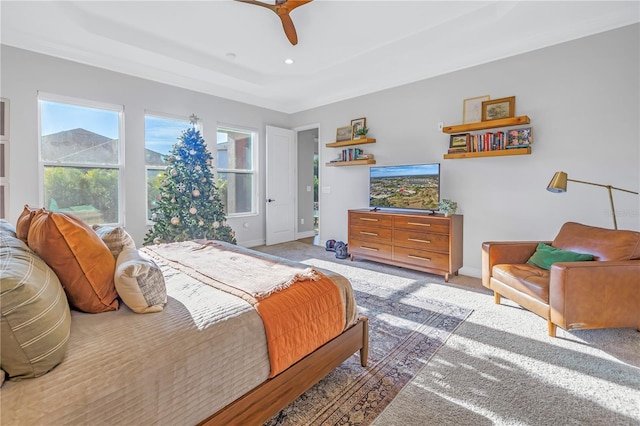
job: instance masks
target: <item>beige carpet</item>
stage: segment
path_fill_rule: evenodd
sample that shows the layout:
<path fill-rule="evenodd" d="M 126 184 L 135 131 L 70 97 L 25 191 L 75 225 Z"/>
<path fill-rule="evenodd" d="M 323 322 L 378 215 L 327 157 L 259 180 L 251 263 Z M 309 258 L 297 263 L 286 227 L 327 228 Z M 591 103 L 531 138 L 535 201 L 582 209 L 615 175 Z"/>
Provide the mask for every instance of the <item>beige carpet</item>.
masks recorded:
<path fill-rule="evenodd" d="M 447 302 L 473 311 L 418 373 L 373 421 L 374 426 L 403 425 L 640 425 L 640 334 L 634 329 L 585 330 L 567 332 L 558 328 L 558 338 L 547 337 L 546 321 L 503 298 L 503 305 L 495 305 L 491 294 L 483 289 L 478 279 L 459 276 L 446 285 L 441 277 L 365 261 L 338 260 L 323 248 L 299 242 L 294 242 L 255 249 L 339 272 L 375 284 L 381 289 L 394 290 L 420 299 Z"/>

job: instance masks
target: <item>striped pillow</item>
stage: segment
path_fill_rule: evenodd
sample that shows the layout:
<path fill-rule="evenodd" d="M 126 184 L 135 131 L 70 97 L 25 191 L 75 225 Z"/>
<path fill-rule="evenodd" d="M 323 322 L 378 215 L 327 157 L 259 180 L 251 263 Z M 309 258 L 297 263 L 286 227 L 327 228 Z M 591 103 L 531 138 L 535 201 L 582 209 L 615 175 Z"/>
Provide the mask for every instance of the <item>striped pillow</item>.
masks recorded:
<path fill-rule="evenodd" d="M 96 225 L 91 226 L 98 235 L 107 246 L 116 260 L 121 251 L 125 248 L 136 248 L 133 238 L 120 226 Z"/>
<path fill-rule="evenodd" d="M 71 325 L 70 310 L 65 293 L 58 278 L 48 265 L 3 225 L 0 229 L 0 332 L 2 336 L 0 340 L 0 366 L 12 381 L 41 376 L 60 363 L 64 358 Z"/>

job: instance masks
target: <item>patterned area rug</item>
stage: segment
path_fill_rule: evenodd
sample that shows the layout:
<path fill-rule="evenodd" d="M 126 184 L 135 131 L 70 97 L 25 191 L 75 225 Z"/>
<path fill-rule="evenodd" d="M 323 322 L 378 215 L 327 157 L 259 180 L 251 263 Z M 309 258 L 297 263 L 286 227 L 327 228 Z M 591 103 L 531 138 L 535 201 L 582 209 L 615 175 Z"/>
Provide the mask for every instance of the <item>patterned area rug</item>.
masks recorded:
<path fill-rule="evenodd" d="M 456 328 L 467 318 L 472 310 L 439 301 L 424 299 L 388 288 L 376 286 L 362 280 L 351 278 L 359 308 L 360 314 L 368 316 L 370 337 L 368 367 L 362 368 L 358 354 L 351 357 L 325 378 L 270 420 L 264 425 L 369 425 L 406 384 L 423 368 Z"/>

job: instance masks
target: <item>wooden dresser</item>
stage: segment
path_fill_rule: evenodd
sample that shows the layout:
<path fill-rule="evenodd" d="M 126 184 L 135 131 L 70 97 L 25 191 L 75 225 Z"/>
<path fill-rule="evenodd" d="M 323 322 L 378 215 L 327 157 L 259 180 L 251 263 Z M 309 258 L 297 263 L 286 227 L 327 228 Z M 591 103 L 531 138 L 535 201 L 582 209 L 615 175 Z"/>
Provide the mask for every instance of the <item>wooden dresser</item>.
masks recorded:
<path fill-rule="evenodd" d="M 441 275 L 448 281 L 450 274 L 457 274 L 462 265 L 463 254 L 463 215 L 453 215 L 449 217 L 416 212 L 373 211 L 366 209 L 349 211 L 349 226 L 348 249 L 352 260 L 357 257 Z"/>

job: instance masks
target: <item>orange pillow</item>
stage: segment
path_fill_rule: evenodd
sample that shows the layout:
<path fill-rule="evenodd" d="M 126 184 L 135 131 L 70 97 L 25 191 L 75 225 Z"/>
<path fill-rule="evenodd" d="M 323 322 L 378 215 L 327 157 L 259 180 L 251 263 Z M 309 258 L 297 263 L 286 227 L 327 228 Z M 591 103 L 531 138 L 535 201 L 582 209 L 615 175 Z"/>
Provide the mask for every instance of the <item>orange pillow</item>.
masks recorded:
<path fill-rule="evenodd" d="M 19 216 L 17 220 L 16 227 L 16 236 L 21 240 L 26 243 L 28 239 L 28 234 L 31 222 L 33 218 L 39 211 L 44 210 L 41 208 L 32 208 L 27 204 L 25 204 L 23 211 Z"/>
<path fill-rule="evenodd" d="M 95 313 L 117 310 L 119 306 L 114 282 L 115 260 L 105 244 L 91 227 L 75 216 L 43 210 L 37 213 L 31 222 L 28 235 L 28 244 L 56 273 L 66 293 L 72 307 L 84 312 Z"/>

